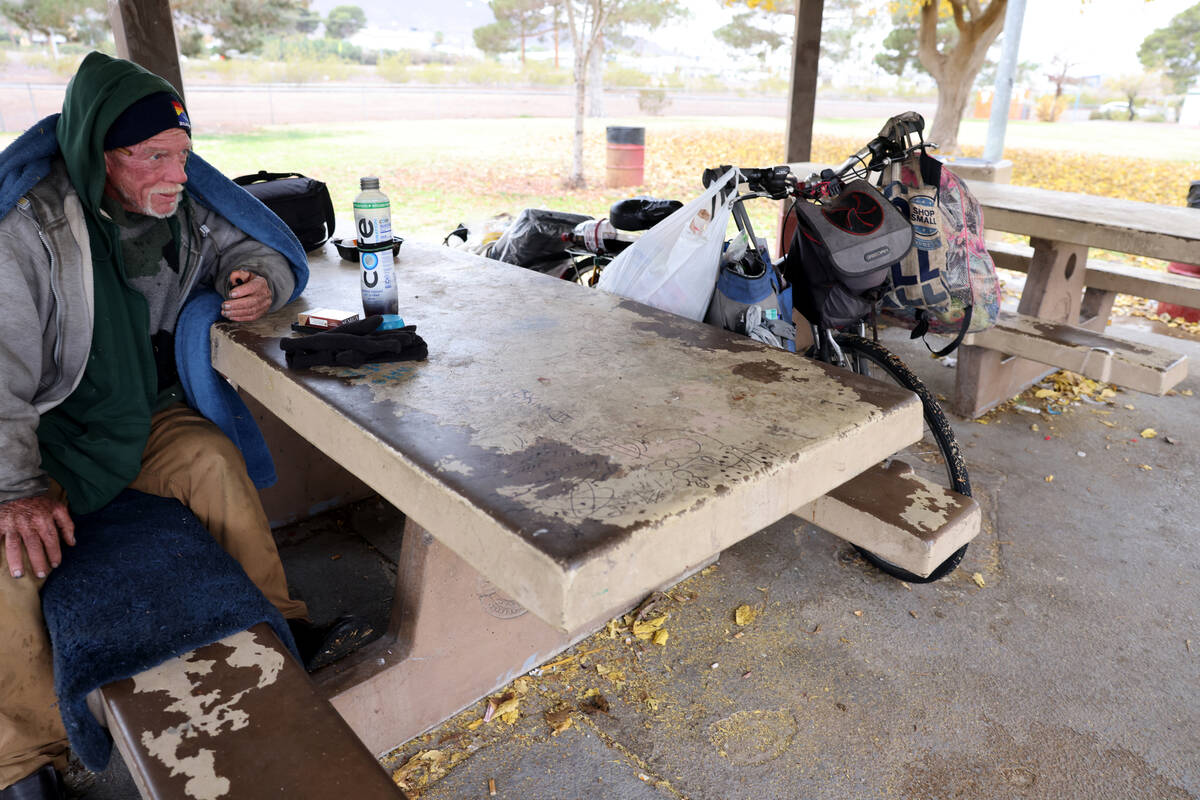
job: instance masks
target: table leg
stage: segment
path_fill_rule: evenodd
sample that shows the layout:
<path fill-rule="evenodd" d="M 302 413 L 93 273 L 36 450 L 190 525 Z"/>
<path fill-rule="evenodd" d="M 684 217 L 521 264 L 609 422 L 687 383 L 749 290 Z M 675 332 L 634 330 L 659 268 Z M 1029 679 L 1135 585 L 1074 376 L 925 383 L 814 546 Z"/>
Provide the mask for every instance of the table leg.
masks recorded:
<path fill-rule="evenodd" d="M 405 742 L 542 663 L 599 628 L 612 617 L 628 610 L 627 606 L 612 609 L 571 633 L 558 631 L 499 591 L 492 583 L 410 519 L 406 521 L 394 603 L 388 632 L 380 639 L 312 675 L 322 691 L 372 752 L 380 754 Z M 663 585 L 670 586 L 717 560 L 716 555 Z"/>
<path fill-rule="evenodd" d="M 1082 308 L 1088 246 L 1035 238 L 1030 241 L 1035 250 L 1017 312 L 1051 321 L 1078 325 Z M 960 414 L 969 418 L 975 418 L 1027 388 L 1056 369 L 1043 364 L 975 346 L 964 346 L 959 349 L 954 408 Z M 1087 310 L 1093 313 L 1098 309 L 1093 305 Z"/>
<path fill-rule="evenodd" d="M 334 705 L 372 752 L 381 753 L 410 739 L 543 662 L 591 631 L 592 627 L 568 634 L 558 631 L 497 590 L 489 581 L 411 520 L 406 523 L 391 622 L 386 636 L 312 676 Z"/>

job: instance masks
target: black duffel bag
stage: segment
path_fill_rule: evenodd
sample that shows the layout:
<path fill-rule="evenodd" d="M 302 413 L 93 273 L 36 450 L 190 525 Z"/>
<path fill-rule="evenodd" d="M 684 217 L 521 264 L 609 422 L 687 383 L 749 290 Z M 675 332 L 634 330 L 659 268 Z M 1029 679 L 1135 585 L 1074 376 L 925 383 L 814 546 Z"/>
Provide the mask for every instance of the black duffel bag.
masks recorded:
<path fill-rule="evenodd" d="M 306 251 L 311 251 L 320 247 L 332 236 L 335 226 L 334 210 L 329 192 L 325 183 L 298 173 L 271 173 L 264 170 L 254 174 L 237 177 L 232 180 L 259 200 L 278 216 L 291 229 Z"/>

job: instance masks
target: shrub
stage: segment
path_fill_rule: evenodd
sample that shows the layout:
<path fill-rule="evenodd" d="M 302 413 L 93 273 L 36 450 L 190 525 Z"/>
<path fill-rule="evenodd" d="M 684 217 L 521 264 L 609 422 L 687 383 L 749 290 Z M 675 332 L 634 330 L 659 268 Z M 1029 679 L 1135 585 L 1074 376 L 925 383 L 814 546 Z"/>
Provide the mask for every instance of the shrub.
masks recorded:
<path fill-rule="evenodd" d="M 1035 105 L 1034 113 L 1037 120 L 1045 122 L 1057 122 L 1065 110 L 1069 100 L 1064 96 L 1055 97 L 1052 95 L 1045 95 L 1038 98 Z"/>
<path fill-rule="evenodd" d="M 755 86 L 755 92 L 766 95 L 786 96 L 790 86 L 790 79 L 784 78 L 777 76 L 773 76 L 760 80 Z"/>
<path fill-rule="evenodd" d="M 632 87 L 642 87 L 651 85 L 653 82 L 649 75 L 635 68 L 610 64 L 604 67 L 604 83 L 609 86 Z"/>
<path fill-rule="evenodd" d="M 454 82 L 454 73 L 443 64 L 437 63 L 423 63 L 409 71 L 414 81 L 420 83 L 441 84 Z"/>
<path fill-rule="evenodd" d="M 510 85 L 518 81 L 513 71 L 506 66 L 491 60 L 470 62 L 461 69 L 461 77 L 467 83 L 474 85 L 496 86 L 501 85 Z"/>
<path fill-rule="evenodd" d="M 334 58 L 327 57 L 317 59 L 292 57 L 280 63 L 273 64 L 271 70 L 275 80 L 288 83 L 317 83 L 329 80 L 345 80 L 351 72 L 349 65 Z"/>
<path fill-rule="evenodd" d="M 376 72 L 387 81 L 395 83 L 403 83 L 412 80 L 410 69 L 412 61 L 409 52 L 402 51 L 381 58 L 376 65 Z"/>
<path fill-rule="evenodd" d="M 644 88 L 638 91 L 638 99 L 637 97 L 638 108 L 645 113 L 656 116 L 662 113 L 671 103 L 665 88 Z"/>
<path fill-rule="evenodd" d="M 689 80 L 688 88 L 694 91 L 710 93 L 724 93 L 728 91 L 728 87 L 720 77 L 713 75 L 706 75 Z"/>
<path fill-rule="evenodd" d="M 523 67 L 521 71 L 522 78 L 531 85 L 546 86 L 569 86 L 574 82 L 571 69 L 561 67 L 555 68 L 552 63 L 528 61 Z"/>

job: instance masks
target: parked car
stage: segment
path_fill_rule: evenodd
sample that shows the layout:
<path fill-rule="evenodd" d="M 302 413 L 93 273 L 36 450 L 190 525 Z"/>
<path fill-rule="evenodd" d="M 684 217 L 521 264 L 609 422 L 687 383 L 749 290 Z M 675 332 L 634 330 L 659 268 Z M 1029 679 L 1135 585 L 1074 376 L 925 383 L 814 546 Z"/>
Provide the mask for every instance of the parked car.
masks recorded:
<path fill-rule="evenodd" d="M 1104 103 L 1098 109 L 1099 114 L 1107 118 L 1122 119 L 1128 119 L 1128 102 L 1119 100 Z M 1168 109 L 1162 106 L 1150 105 L 1134 106 L 1134 119 L 1168 119 Z"/>

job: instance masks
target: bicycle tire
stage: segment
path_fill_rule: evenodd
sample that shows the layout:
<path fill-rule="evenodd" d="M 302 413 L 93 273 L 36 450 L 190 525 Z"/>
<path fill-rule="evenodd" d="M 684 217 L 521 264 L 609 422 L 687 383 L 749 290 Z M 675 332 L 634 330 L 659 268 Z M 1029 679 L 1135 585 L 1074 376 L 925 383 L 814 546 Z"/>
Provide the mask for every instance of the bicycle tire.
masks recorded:
<path fill-rule="evenodd" d="M 573 264 L 563 274 L 563 279 L 570 281 L 589 288 L 595 287 L 598 282 L 601 271 L 607 262 L 593 256 L 586 258 L 576 258 Z"/>
<path fill-rule="evenodd" d="M 845 354 L 860 357 L 856 370 L 871 377 L 881 378 L 885 376 L 894 383 L 916 394 L 922 403 L 925 428 L 923 439 L 916 445 L 918 458 L 927 465 L 932 446 L 936 448 L 940 462 L 945 468 L 947 485 L 961 495 L 972 496 L 968 472 L 954 433 L 937 399 L 900 358 L 878 342 L 852 334 L 838 334 L 834 338 Z M 968 545 L 964 544 L 927 576 L 920 576 L 855 545 L 866 560 L 887 574 L 910 583 L 927 583 L 936 581 L 951 573 L 962 560 Z M 865 370 L 862 359 L 878 369 L 872 371 Z"/>

